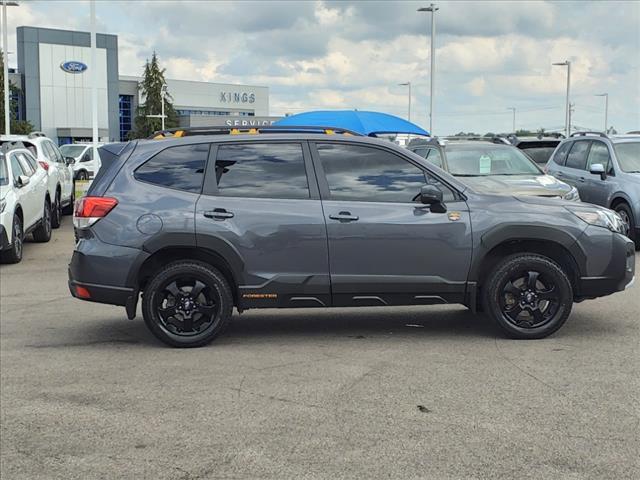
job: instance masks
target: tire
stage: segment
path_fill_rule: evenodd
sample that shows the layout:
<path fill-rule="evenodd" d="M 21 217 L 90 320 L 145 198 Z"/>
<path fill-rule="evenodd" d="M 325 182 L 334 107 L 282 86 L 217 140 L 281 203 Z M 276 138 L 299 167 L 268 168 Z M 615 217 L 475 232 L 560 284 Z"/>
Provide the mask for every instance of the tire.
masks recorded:
<path fill-rule="evenodd" d="M 49 242 L 51 237 L 52 223 L 52 219 L 50 203 L 47 198 L 45 201 L 42 221 L 39 227 L 33 231 L 33 237 L 36 242 L 44 243 Z"/>
<path fill-rule="evenodd" d="M 551 335 L 563 325 L 570 314 L 573 304 L 573 292 L 570 280 L 560 266 L 550 259 L 541 255 L 530 253 L 518 253 L 505 258 L 497 264 L 488 277 L 488 283 L 483 289 L 483 306 L 485 311 L 498 325 L 508 337 L 520 339 L 539 339 Z"/>
<path fill-rule="evenodd" d="M 22 260 L 24 235 L 22 222 L 18 214 L 14 212 L 11 241 L 11 249 L 2 252 L 2 261 L 5 263 L 18 263 Z"/>
<path fill-rule="evenodd" d="M 80 170 L 82 171 L 79 171 L 76 177 L 76 180 L 80 180 L 84 181 L 88 180 L 88 173 L 84 170 Z"/>
<path fill-rule="evenodd" d="M 171 263 L 161 269 L 150 279 L 144 291 L 142 301 L 142 311 L 145 323 L 151 332 L 161 341 L 173 347 L 199 347 L 208 344 L 224 331 L 230 322 L 232 316 L 233 300 L 229 284 L 225 278 L 218 270 L 203 262 L 183 260 Z M 197 294 L 193 298 L 192 293 L 197 288 Z"/>
<path fill-rule="evenodd" d="M 635 242 L 636 249 L 640 248 L 640 238 L 637 238 L 636 231 L 636 224 L 634 216 L 628 204 L 622 202 L 615 206 L 614 209 L 623 219 L 627 224 L 628 232 L 627 230 L 626 236 L 630 239 Z"/>
<path fill-rule="evenodd" d="M 65 215 L 72 215 L 74 210 L 75 198 L 75 182 L 74 180 L 72 187 L 70 202 L 61 212 Z"/>
<path fill-rule="evenodd" d="M 59 191 L 56 191 L 55 200 L 54 198 L 54 203 L 51 209 L 51 222 L 52 228 L 56 229 L 60 227 L 61 223 L 61 217 L 62 213 L 61 208 L 60 195 Z"/>

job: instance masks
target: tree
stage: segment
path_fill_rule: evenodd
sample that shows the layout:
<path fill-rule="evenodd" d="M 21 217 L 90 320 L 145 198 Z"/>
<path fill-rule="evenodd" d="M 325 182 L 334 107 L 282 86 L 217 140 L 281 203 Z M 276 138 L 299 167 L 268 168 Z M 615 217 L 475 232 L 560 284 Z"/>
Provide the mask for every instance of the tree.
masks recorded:
<path fill-rule="evenodd" d="M 19 96 L 20 90 L 18 86 L 11 82 L 9 82 L 11 103 L 10 108 L 10 129 L 12 134 L 27 134 L 32 132 L 34 128 L 30 122 L 22 120 L 17 120 L 15 113 L 17 109 L 17 104 L 15 98 Z M 0 48 L 0 133 L 4 133 L 5 129 L 4 108 L 4 58 L 2 50 Z"/>
<path fill-rule="evenodd" d="M 130 138 L 144 138 L 150 136 L 154 132 L 160 130 L 162 123 L 160 118 L 148 118 L 147 115 L 160 115 L 162 110 L 162 88 L 167 84 L 164 76 L 165 68 L 160 68 L 156 52 L 154 50 L 151 61 L 147 60 L 144 67 L 143 79 L 140 84 L 141 99 L 145 102 L 139 104 L 134 122 L 134 130 L 128 134 Z M 172 104 L 173 97 L 166 91 L 164 100 L 165 120 L 165 128 L 173 128 L 178 126 L 178 116 Z"/>

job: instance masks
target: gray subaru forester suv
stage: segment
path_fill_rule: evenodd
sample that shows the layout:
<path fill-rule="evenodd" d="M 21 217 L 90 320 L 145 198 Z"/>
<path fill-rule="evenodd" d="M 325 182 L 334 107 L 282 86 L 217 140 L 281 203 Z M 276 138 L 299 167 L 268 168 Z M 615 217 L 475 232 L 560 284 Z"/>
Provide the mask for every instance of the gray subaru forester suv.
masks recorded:
<path fill-rule="evenodd" d="M 558 146 L 545 168 L 549 174 L 577 188 L 582 201 L 604 206 L 618 212 L 625 224 L 625 232 L 636 244 L 640 249 L 640 135 L 631 135 L 609 136 L 599 132 L 576 132 Z"/>
<path fill-rule="evenodd" d="M 511 337 L 527 339 L 547 337 L 562 326 L 576 301 L 608 295 L 626 289 L 634 279 L 634 246 L 622 233 L 621 217 L 607 209 L 556 199 L 481 194 L 419 156 L 383 140 L 320 129 L 286 127 L 253 129 L 251 134 L 220 134 L 217 129 L 167 132 L 154 139 L 105 146 L 101 151 L 103 166 L 87 194 L 76 205 L 74 223 L 78 239 L 69 268 L 69 287 L 73 296 L 84 300 L 125 306 L 128 317 L 134 319 L 141 294 L 143 318 L 151 332 L 168 345 L 182 347 L 201 346 L 216 338 L 230 322 L 232 309 L 390 305 L 465 304 L 472 312 L 485 311 Z"/>

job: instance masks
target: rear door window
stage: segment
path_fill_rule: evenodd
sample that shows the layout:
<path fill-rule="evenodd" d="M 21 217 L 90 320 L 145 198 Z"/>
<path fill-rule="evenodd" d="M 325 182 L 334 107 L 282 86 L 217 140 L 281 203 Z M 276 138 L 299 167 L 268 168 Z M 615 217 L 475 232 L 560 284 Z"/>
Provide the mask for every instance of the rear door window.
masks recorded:
<path fill-rule="evenodd" d="M 170 147 L 160 152 L 143 164 L 135 171 L 134 176 L 137 180 L 164 187 L 196 193 L 200 193 L 204 175 L 204 171 L 209 153 L 209 143 Z"/>
<path fill-rule="evenodd" d="M 564 165 L 567 155 L 568 151 L 572 144 L 571 142 L 567 142 L 560 145 L 556 151 L 552 158 L 553 162 L 559 165 Z"/>
<path fill-rule="evenodd" d="M 570 150 L 566 160 L 566 166 L 571 168 L 584 170 L 586 167 L 587 152 L 588 153 L 591 142 L 589 141 L 576 141 Z"/>
<path fill-rule="evenodd" d="M 36 169 L 33 166 L 29 161 L 27 157 L 23 153 L 19 152 L 15 154 L 21 166 L 23 171 L 27 176 L 31 176 L 35 173 Z"/>
<path fill-rule="evenodd" d="M 223 144 L 218 147 L 216 163 L 216 176 L 218 195 L 234 197 L 257 198 L 305 199 L 310 197 L 309 189 L 303 154 L 302 143 L 245 143 Z"/>
<path fill-rule="evenodd" d="M 15 154 L 11 154 L 10 157 L 11 166 L 13 181 L 16 182 L 18 181 L 18 177 L 22 175 L 27 175 L 27 172 L 24 171 L 22 166 L 19 161 L 18 156 Z"/>

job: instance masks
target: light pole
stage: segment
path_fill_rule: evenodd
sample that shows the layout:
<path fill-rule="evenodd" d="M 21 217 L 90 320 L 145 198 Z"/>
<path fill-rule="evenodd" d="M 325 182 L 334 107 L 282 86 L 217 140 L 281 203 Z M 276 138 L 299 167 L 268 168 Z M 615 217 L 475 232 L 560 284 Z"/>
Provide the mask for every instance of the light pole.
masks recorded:
<path fill-rule="evenodd" d="M 430 97 L 429 120 L 429 134 L 433 137 L 433 118 L 434 96 L 435 63 L 435 12 L 440 9 L 432 2 L 429 7 L 423 7 L 416 10 L 419 12 L 431 12 L 431 42 L 430 47 L 431 51 L 430 58 L 431 63 L 430 82 Z"/>
<path fill-rule="evenodd" d="M 514 107 L 507 107 L 508 110 L 512 110 L 513 114 L 512 130 L 515 135 L 516 129 L 516 108 Z"/>
<path fill-rule="evenodd" d="M 160 95 L 161 97 L 161 115 L 155 114 L 151 114 L 145 116 L 148 118 L 161 118 L 161 130 L 164 131 L 165 129 L 165 98 L 167 91 L 167 86 L 166 84 L 161 87 Z"/>
<path fill-rule="evenodd" d="M 3 86 L 4 90 L 4 109 L 5 131 L 6 136 L 10 134 L 10 97 L 8 71 L 8 51 L 7 18 L 7 6 L 18 6 L 18 2 L 12 1 L 2 0 L 2 47 L 4 55 L 3 69 L 4 77 L 4 82 Z"/>
<path fill-rule="evenodd" d="M 563 62 L 554 63 L 551 65 L 560 66 L 567 66 L 567 79 L 566 102 L 565 128 L 566 137 L 570 137 L 570 77 L 571 61 L 567 60 Z"/>
<path fill-rule="evenodd" d="M 604 131 L 605 135 L 607 132 L 608 126 L 608 93 L 604 93 L 602 94 L 596 94 L 595 96 L 601 97 L 605 97 L 605 104 Z"/>
<path fill-rule="evenodd" d="M 411 86 L 411 81 L 403 83 L 397 84 L 400 86 L 408 86 L 408 120 L 410 123 L 411 119 L 411 103 L 412 99 Z"/>

